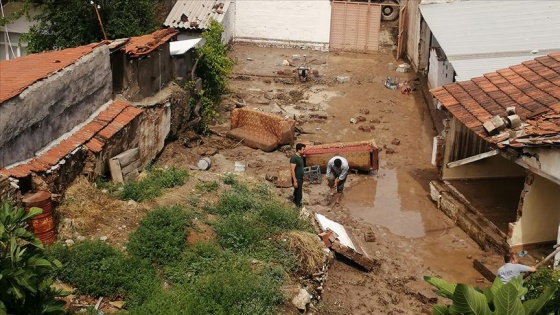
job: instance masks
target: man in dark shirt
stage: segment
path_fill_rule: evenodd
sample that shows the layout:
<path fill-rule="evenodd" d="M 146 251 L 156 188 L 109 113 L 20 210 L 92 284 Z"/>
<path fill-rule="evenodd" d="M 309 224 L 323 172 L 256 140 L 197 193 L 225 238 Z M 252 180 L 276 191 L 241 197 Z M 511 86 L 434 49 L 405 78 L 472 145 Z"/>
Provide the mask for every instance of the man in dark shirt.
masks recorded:
<path fill-rule="evenodd" d="M 298 143 L 295 148 L 296 152 L 291 156 L 290 160 L 290 164 L 292 183 L 294 188 L 293 195 L 293 201 L 297 208 L 302 208 L 302 199 L 303 193 L 302 186 L 303 188 L 304 167 L 304 163 L 302 155 L 304 152 L 306 146 L 302 143 Z"/>

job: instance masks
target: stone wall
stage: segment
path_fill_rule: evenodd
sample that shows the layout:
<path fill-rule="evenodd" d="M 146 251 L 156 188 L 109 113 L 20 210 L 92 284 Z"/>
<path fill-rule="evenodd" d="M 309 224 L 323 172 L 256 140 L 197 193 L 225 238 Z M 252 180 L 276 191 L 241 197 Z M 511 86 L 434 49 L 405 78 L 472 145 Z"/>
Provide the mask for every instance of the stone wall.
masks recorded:
<path fill-rule="evenodd" d="M 112 81 L 109 57 L 109 51 L 106 45 L 102 45 L 90 53 L 80 58 L 77 62 L 30 86 L 19 95 L 3 103 L 0 108 L 0 168 L 32 157 L 37 151 L 87 119 L 97 108 L 111 99 Z"/>

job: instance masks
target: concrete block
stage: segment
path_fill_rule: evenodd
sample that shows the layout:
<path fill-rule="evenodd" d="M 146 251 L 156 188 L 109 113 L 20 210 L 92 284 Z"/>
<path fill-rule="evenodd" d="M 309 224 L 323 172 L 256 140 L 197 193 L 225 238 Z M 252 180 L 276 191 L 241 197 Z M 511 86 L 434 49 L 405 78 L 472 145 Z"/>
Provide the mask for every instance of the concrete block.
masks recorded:
<path fill-rule="evenodd" d="M 511 115 L 507 117 L 507 119 L 509 122 L 511 128 L 513 128 L 513 129 L 518 127 L 521 126 L 521 122 L 522 124 L 520 117 L 517 115 Z"/>
<path fill-rule="evenodd" d="M 491 120 L 487 120 L 483 125 L 484 130 L 488 133 L 489 136 L 492 136 L 498 133 L 498 130 L 494 125 Z"/>
<path fill-rule="evenodd" d="M 508 116 L 513 115 L 517 114 L 516 113 L 516 107 L 512 106 L 513 107 L 508 107 L 506 108 L 506 112 Z"/>
<path fill-rule="evenodd" d="M 506 124 L 502 118 L 500 116 L 496 115 L 491 120 L 492 124 L 494 124 L 494 125 L 498 131 L 501 131 L 505 129 L 506 128 Z"/>

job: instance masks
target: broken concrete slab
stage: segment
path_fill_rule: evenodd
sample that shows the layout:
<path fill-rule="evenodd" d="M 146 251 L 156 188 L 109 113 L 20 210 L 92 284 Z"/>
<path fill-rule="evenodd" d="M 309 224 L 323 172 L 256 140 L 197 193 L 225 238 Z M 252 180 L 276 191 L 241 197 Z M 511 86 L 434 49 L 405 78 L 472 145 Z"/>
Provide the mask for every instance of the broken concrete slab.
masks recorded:
<path fill-rule="evenodd" d="M 354 242 L 344 227 L 340 224 L 327 218 L 323 215 L 315 213 L 315 219 L 323 233 L 319 234 L 325 245 L 337 253 L 353 261 L 368 271 L 370 271 L 377 265 L 376 261 L 369 257 L 361 247 L 356 245 L 359 242 Z"/>

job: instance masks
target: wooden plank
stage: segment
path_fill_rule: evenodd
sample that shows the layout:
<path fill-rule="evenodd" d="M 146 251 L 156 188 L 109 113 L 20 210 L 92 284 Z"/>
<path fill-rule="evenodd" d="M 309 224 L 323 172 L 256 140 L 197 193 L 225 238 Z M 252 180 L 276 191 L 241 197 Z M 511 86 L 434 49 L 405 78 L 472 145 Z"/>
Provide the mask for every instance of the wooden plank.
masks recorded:
<path fill-rule="evenodd" d="M 122 170 L 121 170 L 123 178 L 127 178 L 130 173 L 133 172 L 137 171 L 140 166 L 140 159 L 133 161 L 126 166 L 122 167 Z"/>
<path fill-rule="evenodd" d="M 485 278 L 489 281 L 492 282 L 495 280 L 496 274 L 490 270 L 481 262 L 477 259 L 474 259 L 473 262 L 473 267 Z"/>
<path fill-rule="evenodd" d="M 497 149 L 495 150 L 489 151 L 484 153 L 475 155 L 467 158 L 452 162 L 448 163 L 447 164 L 447 168 L 451 168 L 459 166 L 470 163 L 490 157 L 499 154 L 499 150 Z"/>
<path fill-rule="evenodd" d="M 122 174 L 120 163 L 118 158 L 111 158 L 109 161 L 109 166 L 111 174 L 112 181 L 116 183 L 123 183 L 124 181 Z"/>
<path fill-rule="evenodd" d="M 136 160 L 139 160 L 140 158 L 139 148 L 135 148 L 128 150 L 121 153 L 114 157 L 112 157 L 118 159 L 122 168 L 123 168 L 131 163 Z"/>

